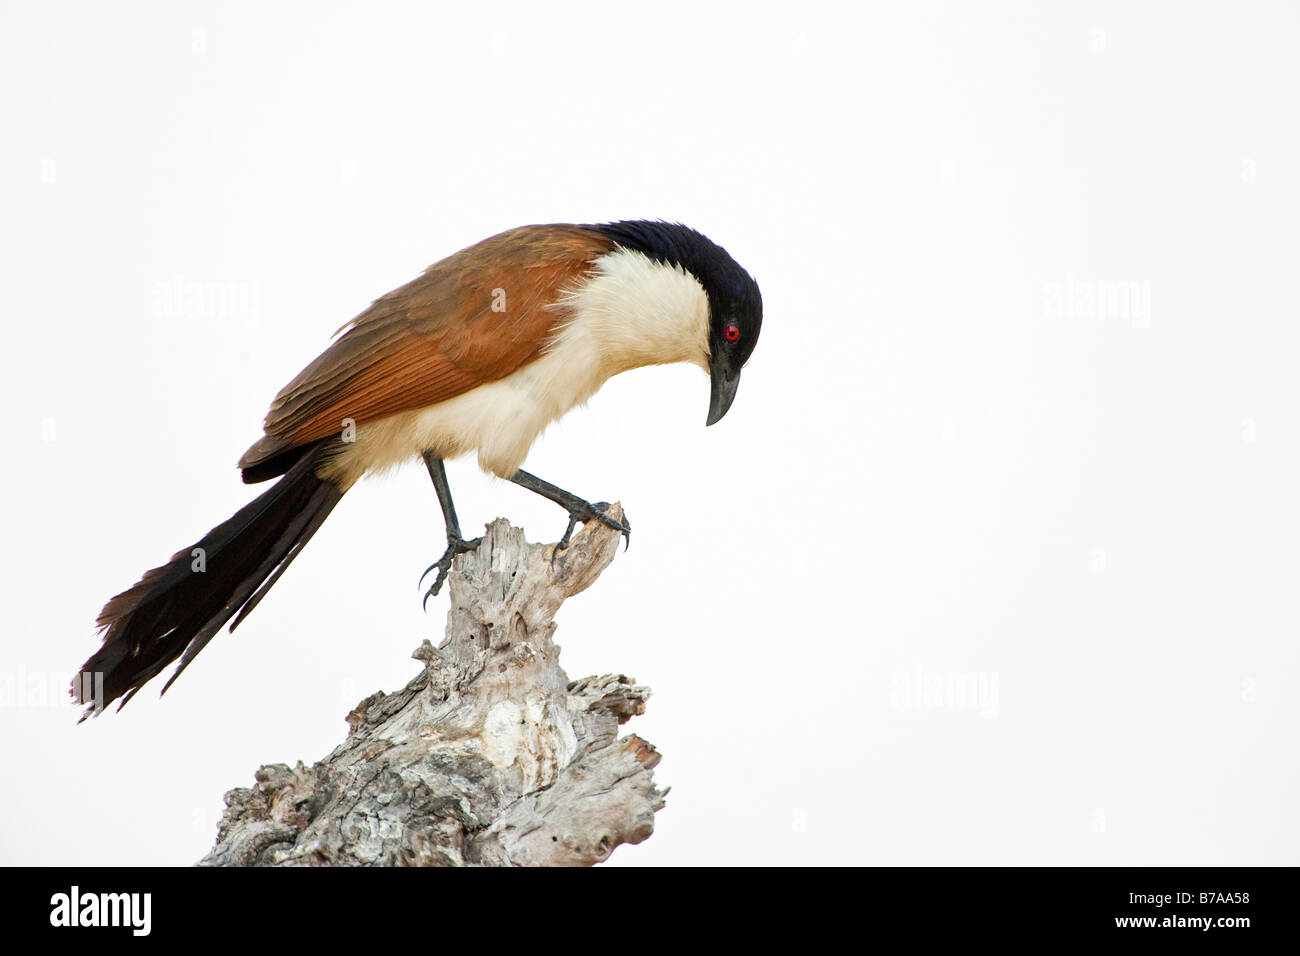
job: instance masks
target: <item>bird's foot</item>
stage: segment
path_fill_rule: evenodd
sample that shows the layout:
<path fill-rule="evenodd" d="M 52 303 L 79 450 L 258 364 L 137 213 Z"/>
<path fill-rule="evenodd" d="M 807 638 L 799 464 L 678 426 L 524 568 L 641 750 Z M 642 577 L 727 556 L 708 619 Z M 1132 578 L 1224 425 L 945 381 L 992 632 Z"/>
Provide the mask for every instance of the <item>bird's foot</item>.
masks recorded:
<path fill-rule="evenodd" d="M 563 536 L 553 549 L 551 559 L 553 565 L 557 554 L 569 546 L 572 534 L 577 524 L 593 520 L 597 520 L 622 534 L 625 540 L 625 550 L 630 544 L 630 523 L 625 515 L 620 519 L 612 516 L 607 512 L 610 506 L 609 502 L 598 502 L 594 504 L 584 501 L 580 501 L 568 509 L 570 518 Z"/>
<path fill-rule="evenodd" d="M 421 606 L 427 609 L 427 601 L 432 597 L 437 595 L 450 572 L 454 559 L 458 554 L 474 550 L 481 542 L 483 538 L 477 538 L 470 541 L 466 541 L 458 536 L 449 536 L 447 549 L 439 560 L 427 568 L 420 578 L 421 585 L 430 572 L 437 570 L 437 574 L 430 588 L 426 591 Z"/>

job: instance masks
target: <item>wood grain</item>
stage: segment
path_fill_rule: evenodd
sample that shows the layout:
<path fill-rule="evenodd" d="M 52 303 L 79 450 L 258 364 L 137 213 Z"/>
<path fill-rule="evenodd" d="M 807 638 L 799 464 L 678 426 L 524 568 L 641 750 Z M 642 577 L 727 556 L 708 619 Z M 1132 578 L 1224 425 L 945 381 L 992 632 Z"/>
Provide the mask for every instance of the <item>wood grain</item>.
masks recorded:
<path fill-rule="evenodd" d="M 313 766 L 278 764 L 260 767 L 253 787 L 229 791 L 216 845 L 200 864 L 217 866 L 590 865 L 604 861 L 619 845 L 648 839 L 666 794 L 656 788 L 652 773 L 660 758 L 652 746 L 635 735 L 618 738 L 618 726 L 643 712 L 650 690 L 617 673 L 570 682 L 560 665 L 553 617 L 563 601 L 592 585 L 618 552 L 621 535 L 598 522 L 585 525 L 552 564 L 552 546 L 526 543 L 521 530 L 500 519 L 489 526 L 478 550 L 459 556 L 449 583 L 451 602 L 444 642 L 435 649 L 427 640 L 414 654 L 425 666 L 401 692 L 368 696 L 348 715 L 349 735 L 328 757 Z"/>

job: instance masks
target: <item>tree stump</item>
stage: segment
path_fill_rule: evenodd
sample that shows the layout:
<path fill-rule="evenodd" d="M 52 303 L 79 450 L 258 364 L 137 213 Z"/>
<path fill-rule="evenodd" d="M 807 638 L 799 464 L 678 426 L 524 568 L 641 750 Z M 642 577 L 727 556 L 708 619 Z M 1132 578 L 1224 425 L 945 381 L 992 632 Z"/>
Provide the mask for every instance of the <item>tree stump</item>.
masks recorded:
<path fill-rule="evenodd" d="M 426 639 L 413 655 L 424 667 L 403 690 L 389 695 L 379 691 L 358 704 L 348 716 L 349 735 L 331 754 L 311 767 L 270 764 L 257 770 L 255 787 L 229 790 L 216 844 L 199 866 L 590 865 L 604 861 L 618 845 L 648 839 L 666 794 L 655 787 L 652 770 L 661 758 L 650 744 L 634 735 L 618 738 L 618 725 L 643 712 L 650 690 L 614 673 L 570 682 L 560 665 L 552 618 L 564 600 L 588 588 L 618 553 L 620 534 L 598 522 L 587 522 L 552 562 L 553 545 L 528 544 L 522 531 L 500 518 L 489 526 L 477 550 L 459 556 L 447 581 L 451 602 L 444 641 L 436 648 Z"/>

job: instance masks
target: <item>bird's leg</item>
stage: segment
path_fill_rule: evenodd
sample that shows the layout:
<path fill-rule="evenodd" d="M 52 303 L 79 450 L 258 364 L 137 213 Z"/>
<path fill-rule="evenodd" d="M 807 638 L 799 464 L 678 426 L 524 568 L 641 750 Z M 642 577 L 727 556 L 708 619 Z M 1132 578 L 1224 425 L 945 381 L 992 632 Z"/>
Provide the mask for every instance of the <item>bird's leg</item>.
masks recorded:
<path fill-rule="evenodd" d="M 421 577 L 420 584 L 431 571 L 438 571 L 433 583 L 424 596 L 423 606 L 427 606 L 428 599 L 437 594 L 449 573 L 456 555 L 476 548 L 482 538 L 466 541 L 462 538 L 442 459 L 427 450 L 423 456 L 438 497 L 445 521 L 447 538 L 447 548 L 442 557 L 428 568 Z"/>
<path fill-rule="evenodd" d="M 556 503 L 568 511 L 569 523 L 563 536 L 556 546 L 552 556 L 567 547 L 576 524 L 597 519 L 609 527 L 622 533 L 625 538 L 625 550 L 630 541 L 630 525 L 625 516 L 620 520 L 612 517 L 605 511 L 610 505 L 606 502 L 590 503 L 521 469 L 509 480 Z"/>

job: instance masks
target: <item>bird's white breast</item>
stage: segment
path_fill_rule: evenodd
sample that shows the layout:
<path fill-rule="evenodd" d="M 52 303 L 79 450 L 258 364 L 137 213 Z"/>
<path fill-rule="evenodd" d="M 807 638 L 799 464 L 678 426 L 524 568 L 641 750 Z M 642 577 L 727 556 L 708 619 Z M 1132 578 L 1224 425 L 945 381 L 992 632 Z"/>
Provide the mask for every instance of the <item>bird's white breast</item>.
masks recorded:
<path fill-rule="evenodd" d="M 540 358 L 504 378 L 473 389 L 447 401 L 358 426 L 354 445 L 338 458 L 335 466 L 350 482 L 371 471 L 387 468 L 430 450 L 445 459 L 477 451 L 480 468 L 507 479 L 520 468 L 533 442 L 549 424 L 588 399 L 610 376 L 640 366 L 687 361 L 708 370 L 708 298 L 697 279 L 680 268 L 655 262 L 639 252 L 619 249 L 593 262 L 593 275 L 580 286 L 564 293 L 552 307 L 566 314 Z"/>

